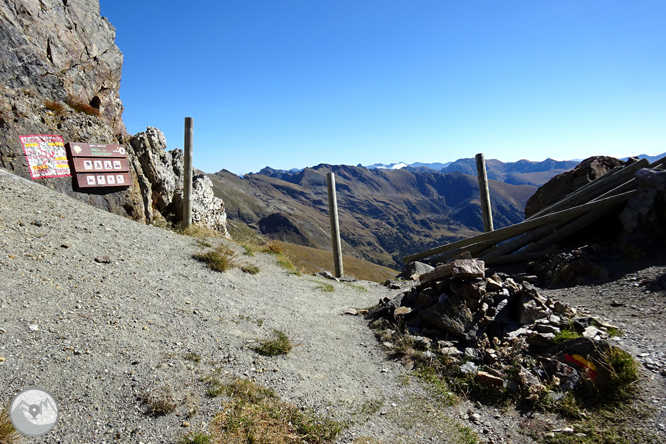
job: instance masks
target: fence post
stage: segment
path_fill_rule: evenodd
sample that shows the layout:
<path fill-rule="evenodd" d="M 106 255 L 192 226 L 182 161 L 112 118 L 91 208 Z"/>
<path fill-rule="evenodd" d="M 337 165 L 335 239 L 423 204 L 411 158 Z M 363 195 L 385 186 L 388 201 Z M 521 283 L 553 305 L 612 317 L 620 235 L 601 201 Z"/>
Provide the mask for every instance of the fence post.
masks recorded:
<path fill-rule="evenodd" d="M 492 216 L 486 167 L 483 153 L 476 154 L 476 163 L 478 180 L 480 192 L 480 197 L 483 221 L 484 231 L 489 232 L 494 230 Z"/>
<path fill-rule="evenodd" d="M 338 215 L 334 173 L 331 172 L 327 174 L 328 199 L 329 203 L 329 212 L 331 229 L 333 256 L 334 256 L 335 276 L 339 278 L 343 277 L 343 264 L 342 257 L 340 236 Z"/>
<path fill-rule="evenodd" d="M 183 189 L 183 228 L 186 228 L 191 225 L 192 221 L 192 199 L 191 201 L 193 176 L 192 166 L 193 126 L 193 119 L 190 117 L 185 117 L 184 146 L 184 166 Z"/>

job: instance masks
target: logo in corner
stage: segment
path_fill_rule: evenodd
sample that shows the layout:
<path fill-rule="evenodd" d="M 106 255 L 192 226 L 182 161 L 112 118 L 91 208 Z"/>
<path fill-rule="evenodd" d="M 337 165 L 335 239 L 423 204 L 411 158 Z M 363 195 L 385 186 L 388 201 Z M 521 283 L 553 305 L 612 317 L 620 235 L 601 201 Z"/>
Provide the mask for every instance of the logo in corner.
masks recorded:
<path fill-rule="evenodd" d="M 15 397 L 11 404 L 9 411 L 10 419 L 15 429 L 20 433 L 26 436 L 33 437 L 38 437 L 49 433 L 55 426 L 58 420 L 59 414 L 59 409 L 57 403 L 51 394 L 39 388 L 30 388 L 22 391 Z"/>
<path fill-rule="evenodd" d="M 79 146 L 74 144 L 73 149 L 77 154 L 80 154 L 82 152 L 82 148 Z"/>

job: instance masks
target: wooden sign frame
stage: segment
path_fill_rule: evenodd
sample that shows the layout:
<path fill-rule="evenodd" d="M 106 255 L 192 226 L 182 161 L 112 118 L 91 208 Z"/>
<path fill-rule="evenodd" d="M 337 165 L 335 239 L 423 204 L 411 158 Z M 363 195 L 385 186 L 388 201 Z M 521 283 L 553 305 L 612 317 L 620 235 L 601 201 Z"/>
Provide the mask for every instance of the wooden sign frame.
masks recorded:
<path fill-rule="evenodd" d="M 110 144 L 96 144 L 69 142 L 66 147 L 71 160 L 71 164 L 79 188 L 120 187 L 129 187 L 132 183 L 132 179 L 124 145 Z"/>

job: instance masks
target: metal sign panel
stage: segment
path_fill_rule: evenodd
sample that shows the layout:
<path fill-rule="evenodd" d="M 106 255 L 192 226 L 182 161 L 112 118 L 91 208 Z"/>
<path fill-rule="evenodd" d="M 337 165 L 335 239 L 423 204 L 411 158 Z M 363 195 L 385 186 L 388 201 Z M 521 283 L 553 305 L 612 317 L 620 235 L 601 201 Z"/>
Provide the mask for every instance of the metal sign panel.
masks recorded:
<path fill-rule="evenodd" d="M 116 173 L 80 174 L 76 174 L 77 181 L 79 188 L 106 187 L 119 187 L 130 186 L 132 182 L 131 174 L 126 172 L 122 173 L 118 172 Z"/>
<path fill-rule="evenodd" d="M 126 151 L 124 145 L 110 144 L 93 144 L 73 142 L 69 142 L 67 146 L 72 157 L 99 157 L 122 158 L 126 158 Z"/>
<path fill-rule="evenodd" d="M 57 177 L 70 177 L 71 174 L 64 145 L 64 140 L 62 136 L 54 135 L 29 135 L 27 136 L 19 136 L 25 155 L 30 174 L 33 180 L 37 179 Z"/>

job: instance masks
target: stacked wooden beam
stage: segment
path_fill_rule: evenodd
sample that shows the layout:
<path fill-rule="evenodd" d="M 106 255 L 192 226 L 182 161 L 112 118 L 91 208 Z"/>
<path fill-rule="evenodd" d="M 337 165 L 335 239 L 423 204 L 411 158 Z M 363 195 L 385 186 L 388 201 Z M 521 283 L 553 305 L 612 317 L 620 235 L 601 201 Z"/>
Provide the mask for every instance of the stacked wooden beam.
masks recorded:
<path fill-rule="evenodd" d="M 538 212 L 520 223 L 404 257 L 402 262 L 407 263 L 415 260 L 435 256 L 441 263 L 453 259 L 466 252 L 490 265 L 533 260 L 542 256 L 555 245 L 583 228 L 602 218 L 624 204 L 637 193 L 635 186 L 635 173 L 642 168 L 654 168 L 666 164 L 666 158 L 662 158 L 651 164 L 645 159 L 633 163 L 624 167 L 611 170 L 606 174 L 578 189 L 554 204 Z"/>

